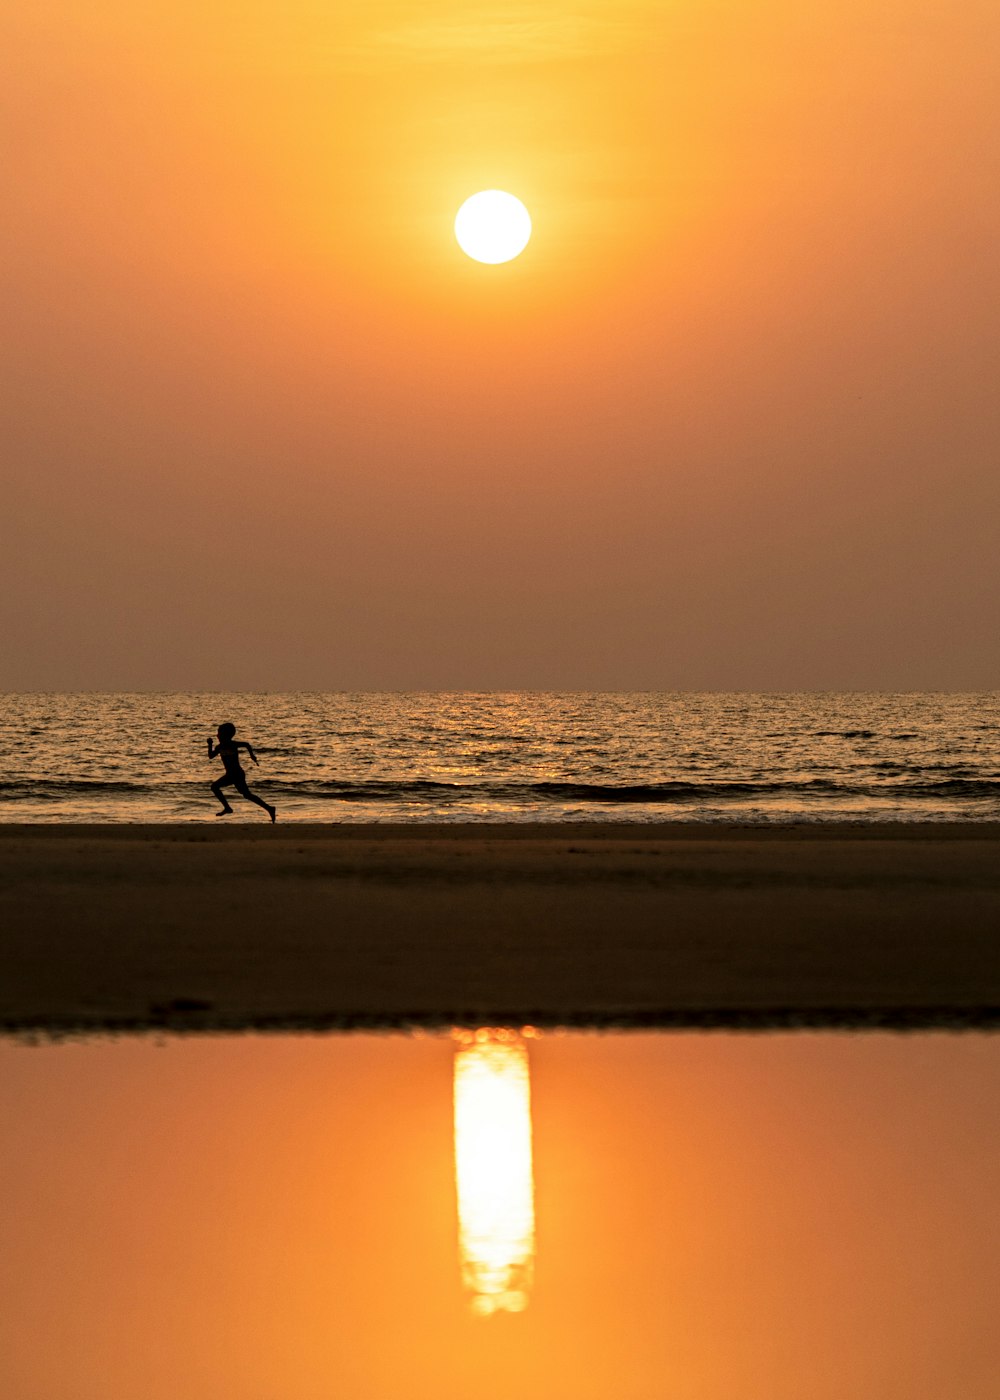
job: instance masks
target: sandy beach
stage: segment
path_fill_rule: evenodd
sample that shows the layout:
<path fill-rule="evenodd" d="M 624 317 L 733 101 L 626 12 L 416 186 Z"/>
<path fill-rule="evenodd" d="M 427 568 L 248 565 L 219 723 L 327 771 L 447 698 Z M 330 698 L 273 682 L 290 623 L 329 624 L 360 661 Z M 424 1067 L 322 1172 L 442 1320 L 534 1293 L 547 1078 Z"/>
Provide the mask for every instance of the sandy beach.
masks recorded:
<path fill-rule="evenodd" d="M 290 826 L 236 823 L 210 826 L 5 826 L 0 834 L 0 1030 L 44 1034 L 165 1028 L 199 1030 L 441 1027 L 456 1023 L 757 1028 L 788 1026 L 899 1027 L 1000 1025 L 1000 827 L 994 825 L 816 826 L 793 828 L 641 826 Z"/>

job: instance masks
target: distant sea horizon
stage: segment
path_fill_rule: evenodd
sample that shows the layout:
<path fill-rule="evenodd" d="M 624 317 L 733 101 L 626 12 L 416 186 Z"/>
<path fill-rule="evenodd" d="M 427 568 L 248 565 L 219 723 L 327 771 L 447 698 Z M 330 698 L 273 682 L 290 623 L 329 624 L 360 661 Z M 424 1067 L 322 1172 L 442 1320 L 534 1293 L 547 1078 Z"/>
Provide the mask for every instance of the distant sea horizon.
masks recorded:
<path fill-rule="evenodd" d="M 986 821 L 1000 818 L 1000 692 L 815 693 L 510 691 L 506 692 L 144 692 L 8 693 L 0 696 L 0 822 L 213 822 L 217 805 L 208 787 L 222 766 L 207 760 L 206 738 L 227 720 L 252 744 L 260 766 L 244 761 L 250 786 L 278 808 L 279 822 L 663 822 Z M 265 814 L 230 791 L 235 822 L 267 820 Z"/>

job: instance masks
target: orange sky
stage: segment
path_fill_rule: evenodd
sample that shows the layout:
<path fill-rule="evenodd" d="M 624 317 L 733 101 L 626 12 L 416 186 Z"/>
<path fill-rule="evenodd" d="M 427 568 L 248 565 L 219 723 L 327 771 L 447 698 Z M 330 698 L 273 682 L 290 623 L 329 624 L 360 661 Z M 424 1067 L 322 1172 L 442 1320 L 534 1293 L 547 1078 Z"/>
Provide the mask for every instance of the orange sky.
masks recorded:
<path fill-rule="evenodd" d="M 0 1241 L 0 1393 L 15 1400 L 331 1400 L 471 1400 L 729 1400 L 742 1395 L 778 1400 L 994 1400 L 998 1370 L 996 1204 L 1000 1175 L 1000 1042 L 994 1036 L 574 1036 L 544 1036 L 531 1046 L 538 1246 L 535 1288 L 526 1313 L 475 1319 L 459 1285 L 452 1147 L 450 1040 L 364 1037 L 189 1039 L 159 1047 L 146 1040 L 33 1049 L 0 1043 Z"/>
<path fill-rule="evenodd" d="M 7 331 L 1 353 L 0 686 L 11 688 L 591 687 L 618 688 L 976 687 L 996 685 L 995 524 L 1000 504 L 995 348 L 998 313 L 1000 11 L 992 1 L 846 0 L 837 6 L 761 3 L 480 4 L 441 0 L 133 3 L 129 0 L 38 0 L 7 17 L 0 61 L 3 144 L 0 285 Z M 528 203 L 536 234 L 521 260 L 489 269 L 464 259 L 450 234 L 454 212 L 469 192 L 497 185 Z"/>

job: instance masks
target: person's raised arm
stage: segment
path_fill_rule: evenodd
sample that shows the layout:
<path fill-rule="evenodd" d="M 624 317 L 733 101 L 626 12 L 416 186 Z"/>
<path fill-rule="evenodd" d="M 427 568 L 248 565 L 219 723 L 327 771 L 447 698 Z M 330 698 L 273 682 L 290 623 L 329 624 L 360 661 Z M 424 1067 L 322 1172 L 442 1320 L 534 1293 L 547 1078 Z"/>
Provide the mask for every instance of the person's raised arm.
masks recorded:
<path fill-rule="evenodd" d="M 207 738 L 208 752 L 208 758 L 211 759 L 215 757 L 218 750 L 214 747 L 212 738 L 210 736 Z"/>

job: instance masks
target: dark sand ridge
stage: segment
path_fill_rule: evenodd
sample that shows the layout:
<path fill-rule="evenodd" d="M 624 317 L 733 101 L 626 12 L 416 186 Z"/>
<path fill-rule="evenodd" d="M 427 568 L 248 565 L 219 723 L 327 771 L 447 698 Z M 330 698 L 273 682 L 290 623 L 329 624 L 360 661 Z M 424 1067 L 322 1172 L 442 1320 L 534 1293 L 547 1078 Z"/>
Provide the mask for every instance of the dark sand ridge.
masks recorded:
<path fill-rule="evenodd" d="M 51 1034 L 107 1030 L 307 1029 L 495 1024 L 765 1028 L 788 1026 L 1000 1027 L 1000 825 L 850 825 L 779 828 L 659 825 L 441 826 L 272 826 L 235 822 L 178 826 L 0 826 L 0 1031 Z"/>

